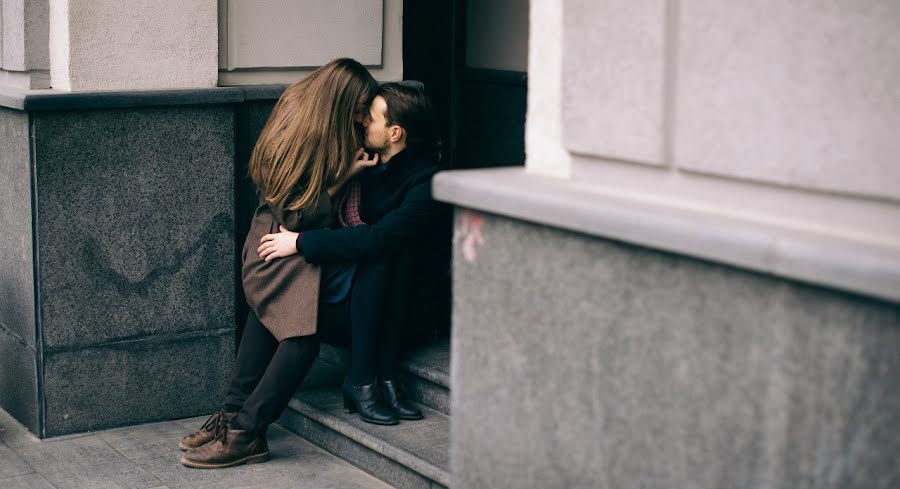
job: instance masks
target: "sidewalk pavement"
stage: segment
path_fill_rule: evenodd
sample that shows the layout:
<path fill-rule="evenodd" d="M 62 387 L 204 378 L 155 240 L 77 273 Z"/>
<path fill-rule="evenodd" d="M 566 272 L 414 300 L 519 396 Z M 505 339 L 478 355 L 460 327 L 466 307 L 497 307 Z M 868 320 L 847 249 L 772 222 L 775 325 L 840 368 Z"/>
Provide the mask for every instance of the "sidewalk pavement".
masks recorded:
<path fill-rule="evenodd" d="M 198 428 L 206 417 L 156 423 L 40 440 L 34 436 L 4 411 L 0 410 L 0 486 L 4 489 L 102 489 L 123 488 L 148 489 L 204 488 L 329 489 L 391 489 L 388 485 L 277 426 L 270 427 L 268 439 L 273 458 L 269 462 L 215 470 L 190 469 L 178 463 L 182 453 L 176 446 L 182 436 Z"/>

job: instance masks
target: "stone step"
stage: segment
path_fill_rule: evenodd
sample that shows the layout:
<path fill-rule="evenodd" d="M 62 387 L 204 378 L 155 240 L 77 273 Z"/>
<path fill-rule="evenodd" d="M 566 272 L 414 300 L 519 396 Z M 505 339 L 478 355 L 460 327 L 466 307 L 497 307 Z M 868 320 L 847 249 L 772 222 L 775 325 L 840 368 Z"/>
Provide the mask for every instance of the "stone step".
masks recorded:
<path fill-rule="evenodd" d="M 416 421 L 402 421 L 397 426 L 380 426 L 363 422 L 358 415 L 344 413 L 341 391 L 335 385 L 323 386 L 305 384 L 294 397 L 279 422 L 281 426 L 389 484 L 400 489 L 424 489 L 449 487 L 449 417 L 443 413 L 420 405 L 426 418 Z M 316 377 L 320 379 L 329 375 L 321 370 L 331 369 L 340 375 L 340 368 L 322 363 L 313 368 L 320 371 Z"/>
<path fill-rule="evenodd" d="M 449 374 L 449 339 L 440 339 L 429 345 L 417 348 L 408 354 L 400 364 L 401 380 L 409 398 L 417 402 L 444 414 L 450 414 Z M 318 361 L 334 366 L 345 369 L 349 366 L 350 360 L 349 350 L 328 345 L 322 344 Z"/>

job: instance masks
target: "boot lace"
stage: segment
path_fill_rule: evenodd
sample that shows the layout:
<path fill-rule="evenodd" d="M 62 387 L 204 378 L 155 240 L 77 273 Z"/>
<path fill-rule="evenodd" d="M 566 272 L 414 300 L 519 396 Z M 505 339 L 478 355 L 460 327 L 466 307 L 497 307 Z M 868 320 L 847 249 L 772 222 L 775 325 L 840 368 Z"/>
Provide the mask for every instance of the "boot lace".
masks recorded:
<path fill-rule="evenodd" d="M 224 411 L 218 411 L 209 418 L 201 428 L 213 433 L 215 440 L 225 441 L 229 428 L 229 422 L 226 418 Z"/>

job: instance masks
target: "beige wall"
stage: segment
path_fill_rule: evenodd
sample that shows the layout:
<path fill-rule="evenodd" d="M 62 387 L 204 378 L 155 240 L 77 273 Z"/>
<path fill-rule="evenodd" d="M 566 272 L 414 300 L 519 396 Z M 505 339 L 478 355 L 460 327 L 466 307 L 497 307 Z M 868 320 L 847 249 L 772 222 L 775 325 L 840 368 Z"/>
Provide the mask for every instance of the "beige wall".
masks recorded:
<path fill-rule="evenodd" d="M 261 3 L 238 0 L 162 0 L 151 2 L 132 0 L 0 0 L 0 86 L 23 88 L 52 88 L 65 91 L 177 89 L 292 82 L 333 58 L 345 56 L 361 60 L 380 81 L 402 79 L 402 0 L 273 0 Z"/>
<path fill-rule="evenodd" d="M 243 0 L 219 0 L 219 27 L 221 39 L 219 49 L 219 85 L 245 85 L 271 83 L 292 83 L 316 67 L 338 57 L 351 57 L 365 64 L 378 80 L 396 80 L 402 78 L 402 30 L 403 0 L 274 0 L 249 7 Z"/>
<path fill-rule="evenodd" d="M 838 237 L 900 250 L 900 95 L 900 4 L 891 0 L 836 2 L 755 0 L 748 2 L 637 0 L 564 0 L 532 0 L 528 114 L 526 134 L 528 172 L 566 177 L 597 192 L 616 195 L 638 202 L 705 213 L 731 219 Z"/>
<path fill-rule="evenodd" d="M 158 0 L 151 2 L 139 0 L 54 0 L 51 4 L 50 18 L 51 30 L 50 37 L 51 85 L 56 89 L 77 91 L 92 90 L 166 89 L 215 87 L 217 79 L 217 0 Z"/>

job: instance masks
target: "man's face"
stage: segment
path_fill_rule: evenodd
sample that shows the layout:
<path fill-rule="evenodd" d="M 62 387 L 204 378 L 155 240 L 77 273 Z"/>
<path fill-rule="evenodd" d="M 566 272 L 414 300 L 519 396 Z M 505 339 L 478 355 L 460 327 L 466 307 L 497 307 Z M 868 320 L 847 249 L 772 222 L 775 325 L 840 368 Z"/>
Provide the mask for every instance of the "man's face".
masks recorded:
<path fill-rule="evenodd" d="M 369 116 L 364 120 L 363 124 L 366 128 L 365 147 L 372 151 L 380 153 L 387 149 L 390 145 L 390 128 L 387 124 L 386 112 L 387 110 L 387 105 L 384 99 L 380 96 L 376 96 L 371 104 Z"/>

